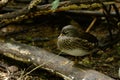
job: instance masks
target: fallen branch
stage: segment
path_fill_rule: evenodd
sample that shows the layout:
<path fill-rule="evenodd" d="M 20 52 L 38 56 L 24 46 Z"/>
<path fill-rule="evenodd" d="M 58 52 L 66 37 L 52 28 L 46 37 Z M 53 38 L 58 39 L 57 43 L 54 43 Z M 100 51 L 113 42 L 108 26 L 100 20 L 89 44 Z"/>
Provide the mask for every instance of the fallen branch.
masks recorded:
<path fill-rule="evenodd" d="M 23 20 L 31 18 L 42 15 L 46 15 L 51 13 L 65 11 L 70 10 L 87 9 L 91 8 L 89 9 L 94 8 L 98 8 L 102 7 L 102 5 L 98 3 L 94 4 L 94 2 L 92 6 L 92 4 L 85 4 L 87 5 L 83 4 L 78 5 L 74 4 L 70 4 L 72 3 L 69 1 L 63 1 L 65 2 L 60 2 L 59 6 L 55 11 L 51 10 L 51 4 L 47 4 L 39 6 L 35 6 L 39 3 L 36 4 L 36 2 L 32 2 L 34 3 L 33 5 L 31 1 L 31 3 L 27 6 L 19 10 L 9 13 L 4 14 L 0 16 L 0 21 L 1 19 L 0 24 L 0 28 L 5 26 L 11 23 L 15 22 L 19 22 Z M 115 2 L 103 2 L 107 5 L 108 4 L 112 4 Z"/>
<path fill-rule="evenodd" d="M 26 6 L 23 8 L 19 10 L 9 13 L 7 13 L 2 15 L 1 13 L 0 18 L 0 28 L 5 26 L 11 23 L 15 22 L 19 22 L 26 19 L 32 18 L 36 16 L 43 15 L 50 13 L 54 13 L 53 12 L 52 10 L 48 10 L 51 8 L 51 4 L 43 5 L 38 8 L 36 7 L 38 3 L 36 3 L 36 0 L 35 0 L 31 1 L 31 3 L 27 6 Z M 61 2 L 60 5 L 63 6 L 61 5 L 66 4 L 70 2 L 68 1 L 64 2 Z M 34 9 L 33 8 L 37 8 L 35 10 L 37 11 L 30 11 Z"/>
<path fill-rule="evenodd" d="M 5 42 L 0 42 L 0 45 L 3 45 L 1 46 L 0 47 L 0 53 L 4 55 L 5 55 L 14 59 L 21 60 L 19 61 L 31 62 L 37 66 L 38 66 L 49 71 L 57 74 L 61 76 L 66 80 L 115 80 L 105 75 L 94 70 L 84 69 L 76 67 L 73 62 L 65 58 L 58 55 L 56 55 L 52 53 L 48 52 L 43 49 L 37 47 L 25 45 L 25 44 L 16 43 L 16 42 L 11 43 Z"/>
<path fill-rule="evenodd" d="M 38 4 L 42 1 L 40 0 L 32 0 L 29 5 L 24 7 L 24 8 L 21 9 L 10 13 L 5 13 L 7 14 L 0 15 L 0 17 L 1 23 L 0 21 L 1 27 L 3 27 L 11 23 L 12 22 L 20 21 L 24 19 L 28 18 L 28 15 L 26 18 L 25 14 L 26 16 L 33 8 L 37 6 L 37 4 Z"/>

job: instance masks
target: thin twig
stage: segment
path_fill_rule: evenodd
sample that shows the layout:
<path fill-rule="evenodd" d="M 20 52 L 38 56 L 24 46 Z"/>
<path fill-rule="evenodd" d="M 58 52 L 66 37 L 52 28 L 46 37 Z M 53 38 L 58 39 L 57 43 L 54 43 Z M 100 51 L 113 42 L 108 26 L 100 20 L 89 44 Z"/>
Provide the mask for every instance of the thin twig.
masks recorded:
<path fill-rule="evenodd" d="M 89 32 L 91 28 L 92 28 L 95 23 L 97 19 L 96 16 L 88 27 L 85 32 Z"/>

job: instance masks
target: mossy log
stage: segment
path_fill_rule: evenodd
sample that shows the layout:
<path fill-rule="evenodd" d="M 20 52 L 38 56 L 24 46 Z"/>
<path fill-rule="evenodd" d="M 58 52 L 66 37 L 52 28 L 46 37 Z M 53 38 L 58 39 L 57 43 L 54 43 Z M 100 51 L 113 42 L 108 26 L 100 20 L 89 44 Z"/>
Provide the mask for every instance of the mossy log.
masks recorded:
<path fill-rule="evenodd" d="M 73 62 L 65 58 L 58 55 L 56 55 L 43 49 L 36 47 L 23 44 L 15 42 L 10 42 L 12 43 L 6 42 L 2 41 L 4 42 L 0 42 L 0 45 L 3 45 L 1 46 L 0 47 L 0 53 L 4 55 L 20 61 L 26 62 L 30 62 L 36 65 L 37 67 L 45 69 L 53 73 L 55 73 L 59 75 L 65 79 L 66 80 L 115 80 L 101 73 L 94 70 L 88 69 L 83 69 L 79 67 L 76 66 L 75 67 Z"/>

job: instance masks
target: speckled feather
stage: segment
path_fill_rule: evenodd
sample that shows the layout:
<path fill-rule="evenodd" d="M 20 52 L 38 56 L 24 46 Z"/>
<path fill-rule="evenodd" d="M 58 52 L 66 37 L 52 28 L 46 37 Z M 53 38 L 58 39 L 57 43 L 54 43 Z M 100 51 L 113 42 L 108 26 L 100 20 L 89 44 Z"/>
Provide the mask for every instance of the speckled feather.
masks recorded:
<path fill-rule="evenodd" d="M 95 44 L 90 42 L 87 40 L 75 37 L 70 37 L 62 36 L 62 37 L 58 39 L 58 48 L 61 49 L 72 49 L 70 50 L 74 49 L 79 48 L 77 49 L 81 48 L 88 51 L 94 48 L 95 46 Z M 60 43 L 60 44 L 59 45 L 59 43 Z"/>
<path fill-rule="evenodd" d="M 61 51 L 66 53 L 70 55 L 77 56 L 83 56 L 87 54 L 90 54 L 93 50 L 94 49 L 96 48 L 96 45 L 98 41 L 94 36 L 88 33 L 83 33 L 79 32 L 79 30 L 75 27 L 71 25 L 68 25 L 64 27 L 63 28 L 59 37 L 58 38 L 57 45 L 58 47 Z"/>

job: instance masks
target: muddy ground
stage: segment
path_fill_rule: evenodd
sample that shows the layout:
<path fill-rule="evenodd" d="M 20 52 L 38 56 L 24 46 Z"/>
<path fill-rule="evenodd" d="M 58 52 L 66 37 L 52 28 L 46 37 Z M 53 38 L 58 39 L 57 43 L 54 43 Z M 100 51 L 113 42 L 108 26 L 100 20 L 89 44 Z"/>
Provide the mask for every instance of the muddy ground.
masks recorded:
<path fill-rule="evenodd" d="M 6 28 L 2 28 L 1 30 L 1 34 L 2 34 L 1 38 L 10 41 L 14 40 L 20 42 L 20 43 L 24 43 L 29 45 L 38 46 L 38 47 L 46 49 L 46 50 L 54 53 L 57 54 L 60 52 L 57 48 L 56 44 L 57 38 L 63 26 L 70 24 L 76 24 L 76 21 L 80 26 L 80 28 L 84 30 L 82 31 L 85 31 L 93 19 L 93 17 L 87 16 L 73 16 L 75 17 L 69 16 L 69 17 L 61 13 L 57 14 L 58 13 L 55 13 L 51 15 L 42 16 L 29 20 L 25 20 L 19 23 L 13 24 L 8 25 Z M 119 41 L 112 46 L 107 46 L 104 50 L 100 51 L 97 53 L 92 54 L 91 59 L 88 57 L 90 57 L 89 55 L 82 57 L 79 59 L 79 63 L 83 65 L 88 68 L 96 70 L 118 80 L 118 70 L 120 66 L 120 45 Z M 2 74 L 0 77 L 2 79 L 4 79 L 8 77 L 11 79 L 9 80 L 15 80 L 19 78 L 29 71 L 34 68 L 33 64 L 29 64 L 17 61 L 16 61 L 13 59 L 1 55 L 0 59 L 0 63 L 6 66 L 7 66 L 8 69 L 10 69 L 12 74 L 10 75 L 8 75 L 8 71 L 2 71 L 6 69 L 2 68 L 0 70 L 0 74 Z M 53 74 L 45 70 L 39 69 L 25 76 L 21 79 L 24 80 L 62 80 L 62 78 L 57 76 L 56 74 Z M 106 27 L 107 24 L 105 20 L 100 17 L 99 16 L 96 22 L 93 26 L 92 28 L 89 32 L 94 35 L 102 42 L 105 38 L 108 34 L 109 35 L 108 31 Z M 74 61 L 74 57 L 73 56 L 65 55 L 59 55 L 62 56 Z M 115 33 L 118 31 L 114 27 L 113 32 Z M 74 20 L 75 22 L 70 22 Z M 4 37 L 3 35 L 4 33 Z"/>

